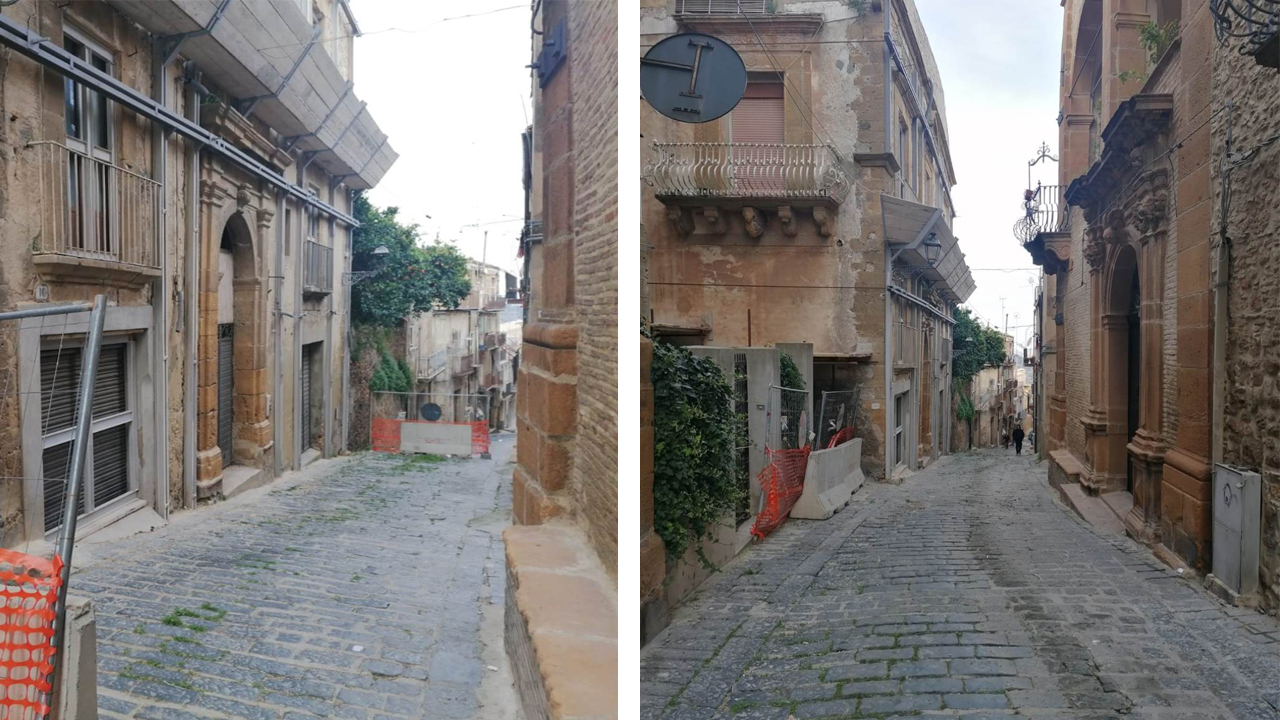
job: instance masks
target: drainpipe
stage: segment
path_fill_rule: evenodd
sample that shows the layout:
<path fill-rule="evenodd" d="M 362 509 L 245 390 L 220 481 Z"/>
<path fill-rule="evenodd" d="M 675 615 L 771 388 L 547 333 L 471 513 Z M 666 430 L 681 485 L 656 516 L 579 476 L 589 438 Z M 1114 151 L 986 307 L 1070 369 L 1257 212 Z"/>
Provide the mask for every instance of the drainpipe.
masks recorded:
<path fill-rule="evenodd" d="M 199 196 L 199 158 L 201 148 L 194 140 L 188 143 L 187 170 L 186 235 L 185 239 L 186 265 L 186 286 L 184 291 L 186 344 L 185 353 L 186 375 L 184 389 L 184 507 L 191 508 L 196 507 L 196 448 L 199 312 L 199 242 L 198 225 L 200 213 Z M 200 120 L 199 98 L 195 87 L 200 83 L 200 73 L 189 65 L 185 102 L 187 118 L 197 125 Z"/>
<path fill-rule="evenodd" d="M 885 425 L 884 431 L 885 481 L 890 479 L 893 466 L 891 462 L 892 448 L 892 430 L 894 426 L 892 388 L 893 366 L 892 335 L 892 296 L 889 289 L 892 284 L 892 257 L 887 238 L 883 238 L 885 269 L 883 297 L 885 305 L 884 338 L 884 349 L 885 375 L 884 379 Z M 886 154 L 893 152 L 892 137 L 892 70 L 889 44 L 885 42 L 882 46 L 884 105 L 884 146 Z M 883 4 L 883 31 L 886 38 L 891 32 L 892 0 L 887 0 Z"/>
<path fill-rule="evenodd" d="M 1226 352 L 1228 329 L 1228 299 L 1230 263 L 1230 241 L 1226 233 L 1226 222 L 1224 217 L 1217 252 L 1216 276 L 1213 292 L 1214 314 L 1211 404 L 1212 419 L 1211 426 L 1211 462 L 1222 463 L 1224 446 L 1223 429 L 1227 385 L 1226 368 Z"/>
<path fill-rule="evenodd" d="M 345 334 L 342 383 L 343 431 L 341 449 L 344 454 L 349 451 L 351 411 L 350 386 L 350 374 L 353 333 L 353 324 L 351 316 L 351 297 L 353 284 L 347 282 L 349 275 L 353 250 L 353 229 L 349 225 L 346 229 L 346 239 L 341 272 L 337 278 L 341 285 L 344 297 L 345 312 L 343 316 Z M 348 213 L 354 213 L 354 190 L 348 190 Z"/>
<path fill-rule="evenodd" d="M 308 214 L 314 211 L 310 206 L 299 203 L 300 210 L 297 234 L 299 240 L 294 259 L 295 280 L 293 297 L 294 303 L 294 339 L 293 346 L 294 367 L 297 377 L 301 377 L 303 354 L 302 332 L 304 315 L 303 296 L 303 256 L 305 252 L 306 233 L 309 222 Z M 299 426 L 302 416 L 302 400 L 300 388 L 296 388 L 293 401 L 294 419 L 293 441 L 295 446 L 293 469 L 298 470 L 302 469 L 301 456 L 305 450 L 303 438 L 304 429 Z M 306 160 L 296 165 L 297 176 L 296 183 L 299 187 L 306 188 L 305 173 L 315 155 L 309 155 Z"/>
<path fill-rule="evenodd" d="M 273 358 L 275 371 L 273 381 L 272 424 L 273 432 L 273 476 L 278 477 L 282 474 L 284 465 L 283 446 L 283 377 L 284 369 L 282 337 L 283 326 L 282 301 L 284 272 L 283 249 L 287 240 L 285 232 L 287 204 L 283 191 L 277 190 L 276 197 L 276 232 L 272 278 L 274 285 L 273 311 L 274 318 Z"/>
<path fill-rule="evenodd" d="M 152 177 L 160 182 L 158 214 L 155 218 L 158 256 L 161 272 L 153 287 L 152 297 L 153 319 L 152 344 L 153 348 L 152 371 L 155 387 L 155 415 L 153 432 L 155 440 L 155 507 L 162 517 L 167 518 L 170 510 L 169 473 L 170 466 L 169 451 L 169 345 L 170 341 L 168 321 L 169 284 L 167 194 L 171 188 L 167 172 L 167 151 L 168 131 L 158 123 L 152 123 Z M 166 64 L 158 42 L 152 42 L 152 96 L 160 105 L 167 105 L 167 91 Z"/>

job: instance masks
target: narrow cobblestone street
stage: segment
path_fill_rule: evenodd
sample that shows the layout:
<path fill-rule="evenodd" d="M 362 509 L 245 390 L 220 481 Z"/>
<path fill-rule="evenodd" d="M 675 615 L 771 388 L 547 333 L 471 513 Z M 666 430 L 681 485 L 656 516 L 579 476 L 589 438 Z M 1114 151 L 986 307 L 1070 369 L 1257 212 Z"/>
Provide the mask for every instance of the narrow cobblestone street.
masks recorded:
<path fill-rule="evenodd" d="M 99 705 L 102 717 L 171 720 L 194 718 L 247 718 L 251 720 L 473 718 L 505 719 L 519 716 L 502 643 L 504 580 L 501 529 L 509 523 L 511 434 L 494 436 L 492 460 L 430 460 L 426 457 L 371 454 L 322 462 L 265 488 L 182 517 L 158 531 L 91 548 L 92 566 L 72 578 L 73 593 L 91 596 L 97 610 Z"/>
<path fill-rule="evenodd" d="M 948 457 L 898 486 L 871 484 L 861 489 L 850 506 L 826 522 L 790 521 L 761 544 L 744 551 L 675 612 L 671 624 L 642 653 L 642 718 L 768 720 L 913 716 L 1076 718 L 1280 718 L 1280 624 L 1273 618 L 1223 605 L 1125 537 L 1102 535 L 1056 503 L 1041 466 L 1007 452 L 988 450 Z"/>

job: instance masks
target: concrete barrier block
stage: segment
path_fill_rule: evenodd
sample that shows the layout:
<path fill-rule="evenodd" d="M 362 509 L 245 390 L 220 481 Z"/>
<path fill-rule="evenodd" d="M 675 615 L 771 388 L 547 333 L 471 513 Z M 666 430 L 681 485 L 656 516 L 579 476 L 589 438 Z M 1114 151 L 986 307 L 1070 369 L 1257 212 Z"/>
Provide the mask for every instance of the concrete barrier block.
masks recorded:
<path fill-rule="evenodd" d="M 860 466 L 862 439 L 856 438 L 834 448 L 814 451 L 809 455 L 802 494 L 790 514 L 790 518 L 825 520 L 844 507 L 849 501 L 853 493 L 862 486 L 865 479 Z"/>

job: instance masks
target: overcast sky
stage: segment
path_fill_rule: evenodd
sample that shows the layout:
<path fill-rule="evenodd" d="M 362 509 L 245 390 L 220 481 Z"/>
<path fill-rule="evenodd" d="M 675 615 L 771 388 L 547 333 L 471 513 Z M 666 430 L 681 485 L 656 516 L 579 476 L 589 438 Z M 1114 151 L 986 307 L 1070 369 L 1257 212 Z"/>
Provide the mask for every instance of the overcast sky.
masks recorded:
<path fill-rule="evenodd" d="M 1027 164 L 1045 141 L 1057 157 L 1060 51 L 1063 11 L 1057 0 L 915 0 L 941 73 L 945 95 L 951 153 L 958 181 L 953 193 L 957 214 L 955 231 L 977 286 L 967 304 L 982 317 L 1003 329 L 1002 300 L 1011 333 L 1019 345 L 1026 344 L 1034 328 L 1034 285 L 1039 273 L 1013 236 L 1012 227 L 1022 214 L 1021 197 L 1027 185 Z M 1032 181 L 1057 184 L 1057 164 L 1045 161 L 1033 169 Z M 992 269 L 1027 271 L 996 272 Z"/>
<path fill-rule="evenodd" d="M 377 206 L 400 206 L 403 220 L 420 223 L 424 237 L 452 242 L 469 257 L 481 259 L 484 231 L 488 231 L 487 261 L 515 273 L 520 265 L 516 255 L 523 218 L 521 135 L 530 112 L 530 5 L 519 0 L 469 0 L 465 3 L 394 0 L 352 0 L 351 5 L 363 35 L 355 40 L 356 91 L 401 157 L 369 196 Z"/>

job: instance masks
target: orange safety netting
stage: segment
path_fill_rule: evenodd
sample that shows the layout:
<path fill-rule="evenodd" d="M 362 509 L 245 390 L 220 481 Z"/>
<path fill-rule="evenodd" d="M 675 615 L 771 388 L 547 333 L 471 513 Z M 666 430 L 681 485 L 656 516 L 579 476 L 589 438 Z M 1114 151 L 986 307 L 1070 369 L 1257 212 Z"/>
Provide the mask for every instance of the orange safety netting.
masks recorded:
<path fill-rule="evenodd" d="M 832 436 L 829 441 L 826 449 L 830 449 L 842 444 L 855 437 L 855 428 L 851 427 L 845 427 Z"/>
<path fill-rule="evenodd" d="M 374 418 L 372 422 L 371 437 L 371 443 L 373 451 L 397 453 L 401 451 L 401 425 L 407 422 L 428 422 L 381 418 Z M 433 424 L 466 425 L 471 426 L 471 436 L 472 454 L 484 454 L 490 452 L 490 435 L 487 421 L 476 421 L 465 423 L 435 423 Z M 4 720 L 1 715 L 0 720 Z"/>
<path fill-rule="evenodd" d="M 52 561 L 0 549 L 0 584 L 3 588 L 3 607 L 0 611 L 0 689 L 0 717 L 4 720 L 39 720 L 47 716 L 49 708 L 44 701 L 50 694 L 49 676 L 53 669 L 52 629 L 55 622 L 57 594 L 61 583 L 61 560 L 56 558 Z"/>
<path fill-rule="evenodd" d="M 764 506 L 757 516 L 751 534 L 762 539 L 782 523 L 802 494 L 807 461 L 811 448 L 807 446 L 801 449 L 777 450 L 765 449 L 769 462 L 757 477 L 764 499 Z"/>

